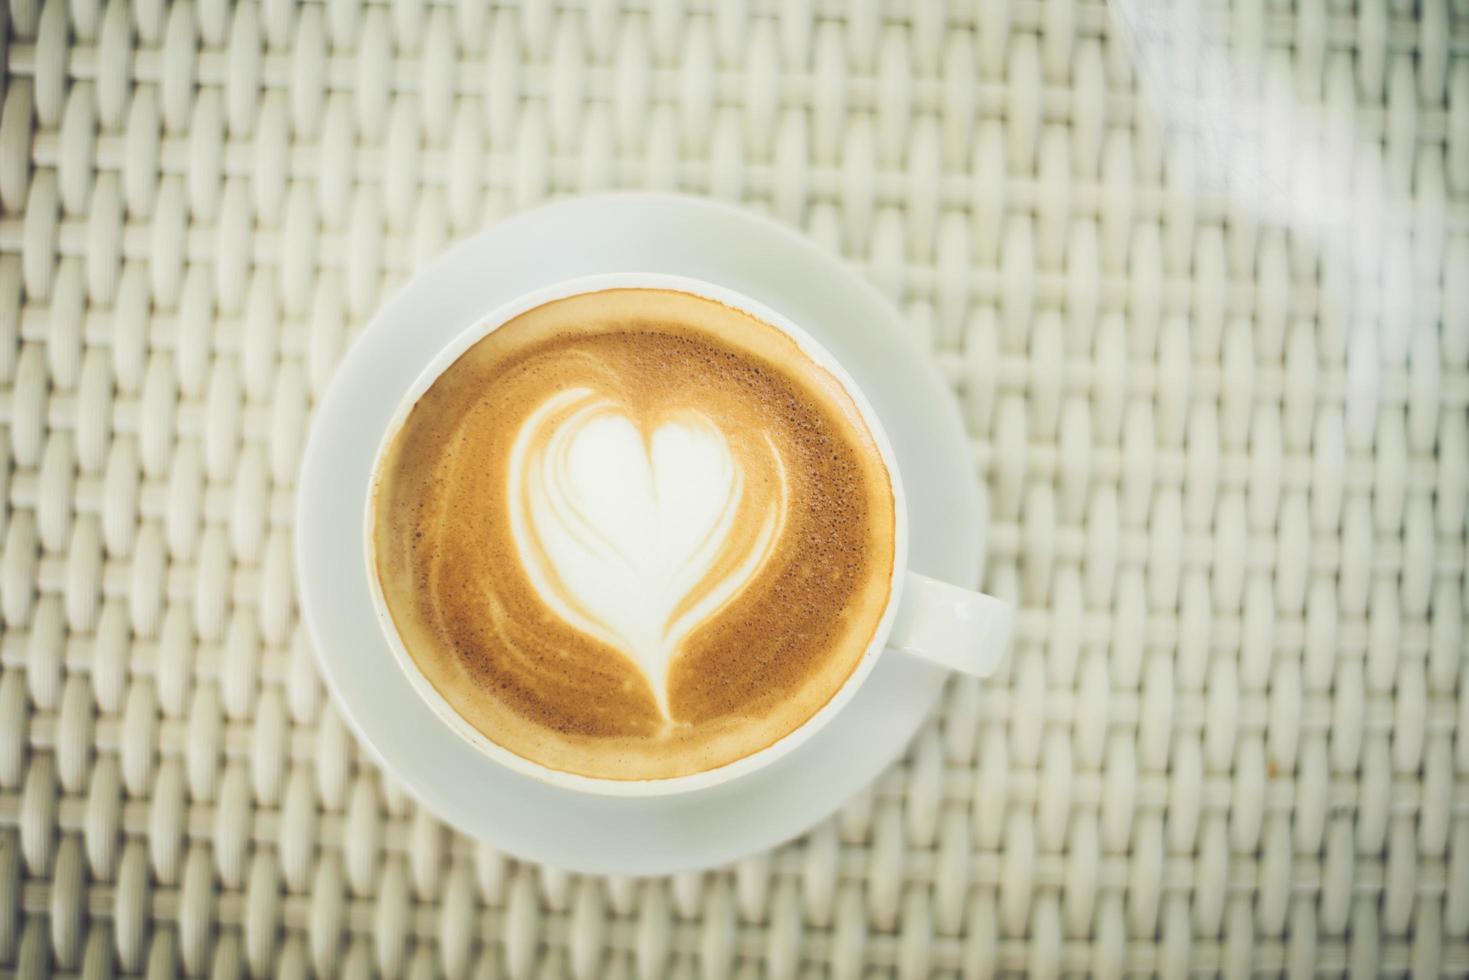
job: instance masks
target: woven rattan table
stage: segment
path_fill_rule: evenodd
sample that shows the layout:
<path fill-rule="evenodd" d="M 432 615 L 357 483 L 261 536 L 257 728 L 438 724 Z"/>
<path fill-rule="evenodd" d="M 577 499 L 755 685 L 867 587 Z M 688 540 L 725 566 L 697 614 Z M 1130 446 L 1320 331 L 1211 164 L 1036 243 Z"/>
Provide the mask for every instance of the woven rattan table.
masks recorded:
<path fill-rule="evenodd" d="M 1469 498 L 1469 10 L 1461 3 L 1117 3 L 1024 0 L 959 3 L 590 0 L 549 3 L 15 1 L 5 13 L 0 171 L 0 972 L 175 975 L 843 976 L 1068 972 L 1469 973 L 1469 673 L 1466 649 L 1466 502 Z M 291 501 L 305 427 L 342 351 L 385 295 L 450 241 L 549 196 L 618 186 L 684 189 L 766 210 L 846 255 L 895 298 L 962 398 L 992 527 L 986 586 L 1021 603 L 1018 642 L 993 683 L 957 682 L 902 764 L 805 840 L 722 871 L 646 881 L 584 879 L 516 862 L 443 828 L 362 755 L 322 688 L 293 600 Z"/>

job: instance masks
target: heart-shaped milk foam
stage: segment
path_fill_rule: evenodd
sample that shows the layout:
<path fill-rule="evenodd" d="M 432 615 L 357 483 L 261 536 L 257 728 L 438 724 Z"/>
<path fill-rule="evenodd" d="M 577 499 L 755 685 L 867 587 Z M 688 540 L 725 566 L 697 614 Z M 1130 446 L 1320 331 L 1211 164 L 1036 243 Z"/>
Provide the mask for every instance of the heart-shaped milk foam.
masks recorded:
<path fill-rule="evenodd" d="M 624 653 L 643 672 L 666 719 L 670 716 L 666 677 L 684 639 L 750 582 L 768 558 L 783 522 L 784 494 L 753 517 L 742 505 L 746 479 L 725 435 L 708 417 L 688 408 L 667 416 L 648 434 L 617 403 L 585 387 L 559 392 L 528 417 L 512 450 L 508 477 L 512 533 L 529 578 L 546 605 L 570 624 Z"/>

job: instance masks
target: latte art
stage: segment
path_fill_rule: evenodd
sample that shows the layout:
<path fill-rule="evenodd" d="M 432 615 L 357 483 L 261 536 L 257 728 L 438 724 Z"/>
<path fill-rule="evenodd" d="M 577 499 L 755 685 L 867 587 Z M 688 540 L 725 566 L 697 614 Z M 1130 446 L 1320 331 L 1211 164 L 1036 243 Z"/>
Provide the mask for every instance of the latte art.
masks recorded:
<path fill-rule="evenodd" d="M 605 779 L 661 779 L 711 770 L 761 750 L 802 725 L 833 697 L 863 658 L 887 607 L 895 560 L 895 504 L 883 456 L 846 389 L 784 333 L 743 312 L 694 295 L 657 289 L 615 289 L 557 300 L 514 317 L 475 343 L 430 385 L 389 440 L 379 460 L 373 496 L 373 565 L 384 604 L 412 662 L 453 711 L 499 746 L 545 767 Z"/>
<path fill-rule="evenodd" d="M 752 460 L 772 471 L 751 487 L 721 431 L 706 417 L 691 409 L 641 431 L 617 404 L 588 388 L 575 388 L 553 396 L 528 417 L 510 453 L 508 486 L 512 535 L 527 574 L 542 600 L 563 619 L 633 660 L 645 676 L 665 720 L 670 718 L 666 673 L 684 638 L 721 609 L 765 564 L 784 523 L 787 489 L 777 448 L 766 438 L 769 460 Z"/>

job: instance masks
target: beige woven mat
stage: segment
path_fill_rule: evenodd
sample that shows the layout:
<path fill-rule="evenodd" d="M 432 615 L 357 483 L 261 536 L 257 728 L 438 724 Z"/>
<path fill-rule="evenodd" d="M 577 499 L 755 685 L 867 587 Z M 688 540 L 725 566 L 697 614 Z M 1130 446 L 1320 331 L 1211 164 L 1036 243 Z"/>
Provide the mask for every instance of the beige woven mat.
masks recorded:
<path fill-rule="evenodd" d="M 1214 5 L 983 0 L 961 4 L 568 0 L 564 3 L 152 2 L 14 0 L 6 16 L 0 138 L 0 428 L 0 972 L 203 974 L 831 976 L 1145 971 L 1464 974 L 1469 968 L 1469 701 L 1465 631 L 1469 384 L 1469 12 L 1441 1 Z M 851 257 L 900 302 L 962 396 L 993 523 L 987 583 L 1023 603 L 1012 663 L 993 684 L 957 683 L 902 765 L 803 842 L 716 873 L 645 882 L 580 879 L 513 862 L 442 828 L 363 758 L 324 694 L 293 601 L 291 498 L 304 429 L 341 352 L 387 291 L 450 241 L 549 195 L 612 186 L 678 187 L 767 209 Z"/>

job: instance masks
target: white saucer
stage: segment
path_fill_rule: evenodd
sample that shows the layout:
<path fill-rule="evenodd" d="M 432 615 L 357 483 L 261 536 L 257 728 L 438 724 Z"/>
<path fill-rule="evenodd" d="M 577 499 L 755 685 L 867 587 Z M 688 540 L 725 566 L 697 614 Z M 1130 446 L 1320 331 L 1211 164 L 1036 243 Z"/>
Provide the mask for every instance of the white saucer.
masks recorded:
<path fill-rule="evenodd" d="M 887 653 L 849 706 L 811 740 L 767 768 L 707 790 L 661 799 L 586 796 L 533 781 L 488 760 L 451 732 L 413 692 L 378 629 L 364 569 L 363 527 L 372 456 L 400 396 L 441 347 L 492 307 L 530 290 L 564 279 L 596 272 L 671 272 L 723 284 L 783 312 L 809 331 L 840 360 L 871 399 L 894 445 L 909 496 L 912 569 L 970 587 L 976 584 L 983 547 L 979 503 L 958 408 L 936 368 L 908 340 L 898 313 L 875 289 L 817 245 L 767 219 L 702 200 L 659 195 L 623 194 L 570 200 L 515 216 L 453 249 L 422 272 L 381 310 L 350 349 L 317 411 L 299 481 L 295 547 L 302 607 L 323 673 L 348 721 L 377 760 L 442 820 L 515 856 L 579 872 L 646 875 L 718 865 L 789 840 L 837 809 L 899 755 L 937 700 L 946 673 L 897 654 Z"/>

